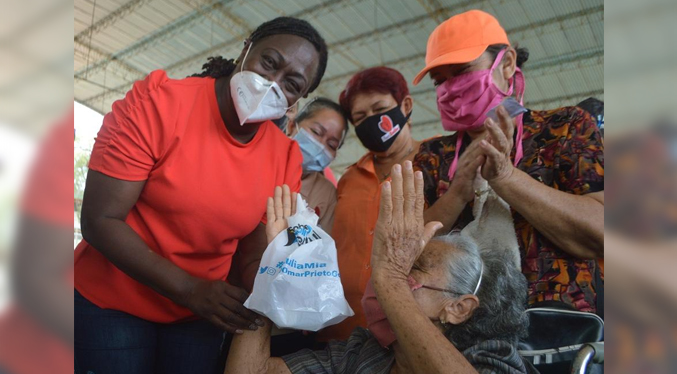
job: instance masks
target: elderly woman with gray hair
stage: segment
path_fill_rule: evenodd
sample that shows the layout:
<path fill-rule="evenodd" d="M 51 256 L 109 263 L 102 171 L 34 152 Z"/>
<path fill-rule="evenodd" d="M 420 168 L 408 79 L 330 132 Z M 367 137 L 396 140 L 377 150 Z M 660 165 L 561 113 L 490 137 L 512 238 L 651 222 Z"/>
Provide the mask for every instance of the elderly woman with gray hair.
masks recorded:
<path fill-rule="evenodd" d="M 432 236 L 442 225 L 438 222 L 431 222 L 424 226 L 423 213 L 423 180 L 420 172 L 414 173 L 410 161 L 403 166 L 395 165 L 392 170 L 392 182 L 383 183 L 379 215 L 372 253 L 373 297 L 368 290 L 363 301 L 369 320 L 369 330 L 357 327 L 347 341 L 331 341 L 324 350 L 312 351 L 307 349 L 279 358 L 270 357 L 270 321 L 266 321 L 266 327 L 234 336 L 224 373 L 518 373 L 536 373 L 535 369 L 519 357 L 516 347 L 519 337 L 526 333 L 528 321 L 524 311 L 526 300 L 526 281 L 517 267 L 511 265 L 511 254 L 507 251 L 480 250 L 474 240 L 459 232 L 436 238 Z M 296 200 L 286 188 L 268 203 L 268 241 L 287 226 L 286 218 L 292 214 L 291 202 Z"/>

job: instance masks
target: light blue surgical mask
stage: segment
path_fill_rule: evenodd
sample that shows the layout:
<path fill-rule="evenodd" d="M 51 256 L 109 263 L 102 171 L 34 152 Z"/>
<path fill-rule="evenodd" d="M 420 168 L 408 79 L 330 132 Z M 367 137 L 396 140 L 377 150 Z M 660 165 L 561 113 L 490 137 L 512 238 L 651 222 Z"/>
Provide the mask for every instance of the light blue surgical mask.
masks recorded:
<path fill-rule="evenodd" d="M 303 171 L 317 172 L 321 172 L 332 162 L 334 158 L 321 142 L 319 142 L 313 135 L 309 133 L 303 128 L 299 128 L 298 132 L 293 139 L 297 141 L 300 147 L 302 153 L 303 159 L 302 167 Z"/>

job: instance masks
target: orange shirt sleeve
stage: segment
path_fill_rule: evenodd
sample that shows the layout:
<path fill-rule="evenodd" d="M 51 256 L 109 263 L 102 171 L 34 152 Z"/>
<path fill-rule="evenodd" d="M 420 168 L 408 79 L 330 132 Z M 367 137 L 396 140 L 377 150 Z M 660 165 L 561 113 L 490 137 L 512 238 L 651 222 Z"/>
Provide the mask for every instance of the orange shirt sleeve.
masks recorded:
<path fill-rule="evenodd" d="M 297 142 L 291 140 L 290 144 L 287 163 L 285 170 L 284 180 L 283 184 L 287 184 L 292 192 L 300 193 L 301 188 L 302 164 L 302 155 Z M 264 213 L 260 222 L 265 225 L 267 224 L 267 215 Z"/>
<path fill-rule="evenodd" d="M 299 193 L 301 188 L 302 164 L 302 155 L 298 143 L 294 141 L 291 143 L 285 178 L 285 183 L 289 186 L 291 191 Z"/>
<path fill-rule="evenodd" d="M 126 94 L 125 98 L 114 103 L 111 112 L 105 115 L 101 129 L 97 136 L 90 160 L 89 168 L 118 179 L 133 181 L 147 180 L 151 170 L 162 155 L 167 141 L 172 134 L 173 125 L 162 114 L 172 111 L 171 104 L 162 91 L 162 84 L 169 80 L 165 72 L 160 70 L 151 73 L 143 80 L 134 83 L 133 88 Z"/>

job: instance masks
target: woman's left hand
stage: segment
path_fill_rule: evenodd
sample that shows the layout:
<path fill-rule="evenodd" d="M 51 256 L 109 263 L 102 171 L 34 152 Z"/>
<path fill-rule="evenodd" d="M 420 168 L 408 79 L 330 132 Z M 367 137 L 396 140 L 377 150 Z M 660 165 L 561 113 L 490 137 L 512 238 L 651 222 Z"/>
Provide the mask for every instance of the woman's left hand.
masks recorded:
<path fill-rule="evenodd" d="M 291 193 L 289 186 L 285 184 L 281 187 L 279 186 L 275 187 L 274 197 L 269 197 L 267 203 L 267 216 L 266 235 L 268 244 L 270 244 L 279 233 L 288 228 L 288 218 L 296 212 L 297 193 Z"/>
<path fill-rule="evenodd" d="M 481 169 L 482 177 L 490 183 L 497 183 L 510 177 L 514 169 L 510 156 L 513 146 L 513 137 L 515 129 L 515 123 L 503 106 L 499 106 L 496 112 L 500 123 L 496 123 L 490 118 L 485 119 L 485 126 L 488 131 L 489 139 L 481 141 L 480 146 L 484 152 L 486 160 Z"/>
<path fill-rule="evenodd" d="M 430 222 L 424 226 L 424 217 L 423 178 L 420 171 L 414 173 L 411 161 L 406 161 L 403 168 L 400 164 L 394 165 L 391 172 L 392 181 L 383 183 L 382 187 L 379 214 L 375 230 L 374 240 L 372 248 L 372 265 L 375 273 L 382 273 L 406 280 L 414 263 L 436 231 L 442 227 L 441 223 L 436 221 Z"/>

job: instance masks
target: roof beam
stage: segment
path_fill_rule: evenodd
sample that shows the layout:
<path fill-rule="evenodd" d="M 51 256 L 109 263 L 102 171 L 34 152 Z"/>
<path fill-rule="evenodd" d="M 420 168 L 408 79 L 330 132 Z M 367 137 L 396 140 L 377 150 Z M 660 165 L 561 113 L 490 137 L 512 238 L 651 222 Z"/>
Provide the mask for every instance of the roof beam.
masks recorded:
<path fill-rule="evenodd" d="M 249 35 L 249 30 L 232 39 L 214 46 L 206 50 L 188 57 L 164 68 L 169 74 L 195 64 L 199 61 L 204 60 L 218 52 L 230 48 L 239 43 Z M 342 54 L 341 50 L 334 50 L 337 48 L 342 48 L 349 44 L 368 37 L 373 37 L 379 33 L 386 32 L 400 31 L 406 27 L 414 27 L 421 23 L 430 20 L 427 14 L 412 19 L 403 23 L 394 24 L 374 30 L 330 44 L 328 48 L 331 52 Z M 333 11 L 351 4 L 361 2 L 365 0 L 344 1 L 340 0 L 330 0 L 291 15 L 293 17 L 311 17 L 315 15 L 329 10 Z M 477 5 L 477 0 L 468 0 L 453 7 L 455 9 Z M 106 92 L 84 100 L 85 102 L 101 100 L 101 96 L 115 94 Z M 130 87 L 130 82 L 116 87 L 116 89 L 121 89 L 125 87 Z M 76 78 L 83 74 L 82 71 L 76 74 Z M 139 79 L 144 76 L 141 75 L 135 79 Z M 123 51 L 114 55 L 119 56 Z M 440 7 L 439 11 L 444 10 Z"/>
<path fill-rule="evenodd" d="M 406 20 L 402 22 L 398 22 L 378 29 L 369 31 L 334 43 L 329 46 L 336 53 L 336 49 L 347 48 L 353 48 L 361 46 L 368 43 L 373 39 L 377 39 L 385 35 L 387 37 L 396 33 L 406 33 L 406 31 L 417 27 L 422 24 L 430 21 L 430 16 L 427 12 L 426 14 Z M 433 14 L 437 13 L 448 14 L 455 12 L 466 10 L 466 8 L 479 8 L 483 4 L 488 2 L 488 0 L 468 0 L 451 6 L 441 6 L 440 8 L 432 10 Z"/>
<path fill-rule="evenodd" d="M 227 41 L 214 46 L 206 50 L 190 56 L 185 59 L 166 67 L 165 70 L 169 73 L 180 70 L 188 66 L 194 65 L 217 53 L 217 52 L 234 46 L 244 40 L 254 30 L 246 30 L 245 32 Z M 292 17 L 311 17 L 326 11 L 334 11 L 341 7 L 346 7 L 352 3 L 364 1 L 365 0 L 354 0 L 350 1 L 338 0 L 330 0 L 325 2 L 303 10 L 292 15 Z M 111 89 L 111 91 L 104 92 L 83 100 L 82 103 L 96 102 L 117 95 L 117 91 L 128 89 L 133 83 L 129 82 Z M 147 73 L 141 73 L 134 77 L 132 81 L 142 78 Z"/>
<path fill-rule="evenodd" d="M 77 42 L 85 43 L 91 36 L 110 26 L 131 13 L 141 6 L 153 0 L 132 0 L 123 5 L 103 18 L 86 29 L 75 35 L 74 40 Z"/>
<path fill-rule="evenodd" d="M 113 64 L 121 72 L 125 73 L 124 77 L 126 78 L 130 75 L 134 77 L 145 74 L 142 71 L 116 58 L 110 54 L 93 46 L 87 45 L 77 41 L 74 41 L 74 56 L 80 55 L 86 61 L 88 55 L 95 60 L 107 59 L 111 60 L 109 64 Z M 83 76 L 74 76 L 78 79 L 84 79 L 88 77 L 85 75 Z"/>
<path fill-rule="evenodd" d="M 423 22 L 430 20 L 430 14 L 413 18 L 402 23 L 394 24 L 335 42 L 328 46 L 330 52 L 340 54 L 342 48 L 365 44 L 379 33 L 389 33 L 402 32 L 406 29 L 414 28 Z M 505 31 L 515 39 L 519 39 L 518 34 L 561 22 L 602 12 L 605 8 L 601 5 L 554 17 L 538 22 Z M 181 70 L 219 52 L 234 46 L 248 36 L 248 29 L 247 32 L 218 45 L 196 54 L 165 68 L 168 73 Z M 353 3 L 360 2 L 365 0 L 342 1 L 338 0 L 330 0 L 292 15 L 294 17 L 311 16 L 329 10 L 335 10 Z M 129 82 L 97 95 L 87 98 L 83 102 L 104 100 L 129 88 L 133 82 Z M 533 65 L 526 67 L 531 71 L 559 64 L 565 63 L 569 60 L 577 58 L 589 58 L 571 53 L 568 57 L 552 59 L 552 61 L 543 61 L 543 66 Z M 477 1 L 469 0 L 451 7 L 441 8 L 434 10 L 448 14 L 460 10 L 465 7 L 477 7 Z M 425 58 L 425 53 L 386 62 L 385 65 L 390 66 L 409 63 L 419 59 Z M 359 70 L 322 80 L 324 85 L 353 75 Z M 142 78 L 146 73 L 139 72 L 133 80 Z M 427 93 L 435 90 L 427 90 L 423 92 L 411 93 L 417 95 Z M 599 51 L 595 50 L 593 54 L 598 57 Z"/>
<path fill-rule="evenodd" d="M 506 31 L 507 35 L 512 35 L 529 30 L 531 30 L 557 22 L 561 22 L 585 16 L 596 13 L 603 12 L 603 6 L 601 7 L 595 7 L 580 11 L 558 16 L 536 23 L 507 30 Z M 406 65 L 412 62 L 425 59 L 425 53 L 422 53 L 385 62 L 384 66 L 393 67 L 399 65 Z M 347 73 L 327 78 L 322 81 L 322 83 L 332 82 L 352 76 L 363 69 L 359 69 Z M 516 40 L 520 38 L 512 38 Z"/>
<path fill-rule="evenodd" d="M 417 0 L 426 11 L 430 17 L 440 23 L 450 17 L 450 12 L 442 7 L 438 0 Z"/>
<path fill-rule="evenodd" d="M 231 0 L 209 0 L 200 8 L 159 29 L 126 48 L 113 54 L 108 58 L 102 59 L 75 73 L 76 79 L 104 69 L 113 59 L 121 60 L 132 56 L 155 45 L 160 42 L 170 38 L 184 29 L 189 27 L 202 18 L 205 12 L 209 13 L 219 6 L 221 6 L 221 1 L 233 1 Z"/>
<path fill-rule="evenodd" d="M 218 44 L 208 49 L 188 57 L 165 68 L 167 72 L 177 71 L 193 65 L 203 60 L 225 50 L 232 48 L 241 43 L 246 39 L 253 30 L 246 30 L 245 32 L 227 41 Z M 341 7 L 345 7 L 352 3 L 360 2 L 365 0 L 354 0 L 350 1 L 336 0 L 330 0 L 309 8 L 305 9 L 289 16 L 298 18 L 303 17 L 312 17 L 326 11 L 334 11 Z"/>

